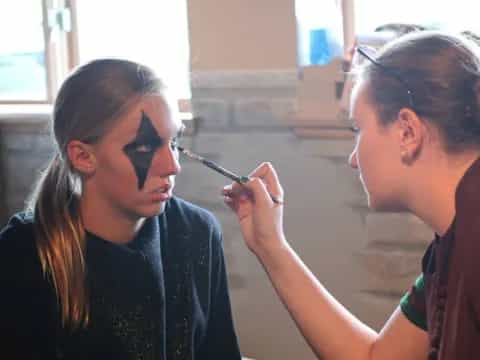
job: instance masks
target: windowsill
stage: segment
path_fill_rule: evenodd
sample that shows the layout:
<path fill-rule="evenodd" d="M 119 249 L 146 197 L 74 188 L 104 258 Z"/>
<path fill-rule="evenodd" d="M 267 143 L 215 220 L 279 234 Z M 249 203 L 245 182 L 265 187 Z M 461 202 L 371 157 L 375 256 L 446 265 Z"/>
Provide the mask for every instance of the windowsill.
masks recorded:
<path fill-rule="evenodd" d="M 2 104 L 0 107 L 0 124 L 4 125 L 14 124 L 18 124 L 19 121 L 26 125 L 29 124 L 34 125 L 42 123 L 49 120 L 51 115 L 52 109 L 52 105 L 46 104 L 18 104 L 10 105 Z"/>
<path fill-rule="evenodd" d="M 36 128 L 47 129 L 51 117 L 52 109 L 52 105 L 48 104 L 13 104 L 15 105 L 0 104 L 0 127 L 25 128 L 29 129 Z M 196 119 L 190 111 L 183 111 L 179 113 L 181 119 L 186 126 L 186 130 L 185 135 L 194 135 L 198 130 L 198 119 Z"/>
<path fill-rule="evenodd" d="M 32 120 L 36 121 L 41 120 L 47 120 L 50 118 L 52 110 L 52 105 L 48 104 L 22 104 L 8 105 L 2 104 L 0 107 L 0 121 L 4 122 L 10 120 L 14 121 L 19 120 Z M 193 116 L 191 112 L 185 111 L 180 112 L 180 116 L 182 120 L 192 120 Z"/>

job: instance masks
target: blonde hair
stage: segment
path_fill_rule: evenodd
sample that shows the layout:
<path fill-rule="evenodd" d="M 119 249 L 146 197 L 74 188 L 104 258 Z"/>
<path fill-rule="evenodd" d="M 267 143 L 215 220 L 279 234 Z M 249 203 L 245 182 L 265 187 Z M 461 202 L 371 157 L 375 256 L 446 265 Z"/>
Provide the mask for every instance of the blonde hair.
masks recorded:
<path fill-rule="evenodd" d="M 101 139 L 107 128 L 132 105 L 132 99 L 151 94 L 163 94 L 164 87 L 161 81 L 150 68 L 127 60 L 111 59 L 99 59 L 83 65 L 73 72 L 62 84 L 55 102 L 53 114 L 53 133 L 57 149 L 56 154 L 40 178 L 30 200 L 28 207 L 33 213 L 35 240 L 42 268 L 46 277 L 53 284 L 61 314 L 62 326 L 72 328 L 85 327 L 89 322 L 89 297 L 86 276 L 87 272 L 86 257 L 86 238 L 79 207 L 81 192 L 81 176 L 72 167 L 66 152 L 67 144 L 74 139 L 89 143 L 94 143 Z"/>

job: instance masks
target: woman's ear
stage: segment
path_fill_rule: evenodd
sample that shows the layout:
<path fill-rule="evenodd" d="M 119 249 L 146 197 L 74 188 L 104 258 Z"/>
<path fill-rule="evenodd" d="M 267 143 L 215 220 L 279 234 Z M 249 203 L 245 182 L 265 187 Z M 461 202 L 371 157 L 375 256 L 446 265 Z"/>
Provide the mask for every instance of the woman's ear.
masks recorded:
<path fill-rule="evenodd" d="M 412 110 L 408 108 L 402 108 L 398 113 L 396 124 L 398 132 L 399 150 L 402 161 L 408 163 L 412 163 L 419 155 L 425 142 L 427 133 L 427 129 L 423 120 Z"/>
<path fill-rule="evenodd" d="M 96 161 L 92 146 L 78 140 L 73 140 L 68 143 L 67 147 L 67 151 L 68 157 L 72 166 L 75 171 L 78 171 L 81 175 L 90 176 L 94 174 L 96 169 Z"/>

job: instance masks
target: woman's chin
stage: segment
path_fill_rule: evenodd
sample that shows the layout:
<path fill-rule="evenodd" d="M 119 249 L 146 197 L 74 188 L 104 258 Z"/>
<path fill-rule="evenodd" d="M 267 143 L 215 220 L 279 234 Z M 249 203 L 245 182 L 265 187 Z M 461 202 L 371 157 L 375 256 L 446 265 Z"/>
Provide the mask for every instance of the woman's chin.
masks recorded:
<path fill-rule="evenodd" d="M 137 212 L 140 217 L 144 217 L 147 218 L 159 215 L 163 213 L 165 209 L 166 205 L 166 202 L 160 202 L 156 203 L 150 204 L 146 206 L 142 206 L 142 208 L 137 210 Z"/>
<path fill-rule="evenodd" d="M 406 211 L 406 208 L 398 202 L 394 201 L 388 201 L 384 199 L 379 199 L 378 197 L 368 196 L 368 206 L 372 211 L 379 212 L 401 212 Z"/>

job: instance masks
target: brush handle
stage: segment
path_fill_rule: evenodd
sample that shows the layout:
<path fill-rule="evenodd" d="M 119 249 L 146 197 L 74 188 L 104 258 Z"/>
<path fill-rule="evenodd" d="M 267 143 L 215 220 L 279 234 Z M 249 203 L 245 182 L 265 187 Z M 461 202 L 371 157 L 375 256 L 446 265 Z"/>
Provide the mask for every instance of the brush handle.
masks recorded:
<path fill-rule="evenodd" d="M 239 176 L 222 167 L 211 161 L 203 158 L 202 161 L 205 165 L 218 172 L 236 182 L 240 184 L 244 184 L 250 180 L 250 178 L 246 176 Z M 271 194 L 269 194 L 271 198 L 272 201 L 277 204 L 284 204 L 284 202 L 280 200 L 275 196 Z"/>
<path fill-rule="evenodd" d="M 250 180 L 250 178 L 246 176 L 239 176 L 217 164 L 211 161 L 189 151 L 181 147 L 178 147 L 179 150 L 187 156 L 191 158 L 201 162 L 208 167 L 223 175 L 228 178 L 240 184 L 244 184 Z M 284 202 L 280 200 L 274 195 L 270 194 L 272 201 L 277 204 L 284 204 Z"/>
<path fill-rule="evenodd" d="M 211 161 L 206 159 L 201 159 L 202 163 L 206 165 L 208 167 L 216 171 L 230 179 L 239 183 L 243 183 L 245 182 L 244 177 L 239 176 L 224 168 Z M 246 178 L 246 181 L 248 181 L 248 178 Z"/>
<path fill-rule="evenodd" d="M 283 201 L 279 199 L 275 196 L 273 194 L 269 193 L 270 197 L 273 202 L 277 204 L 282 204 L 283 206 L 284 202 Z M 245 176 L 241 176 L 238 182 L 241 184 L 243 184 L 249 181 L 250 179 L 249 177 Z"/>

